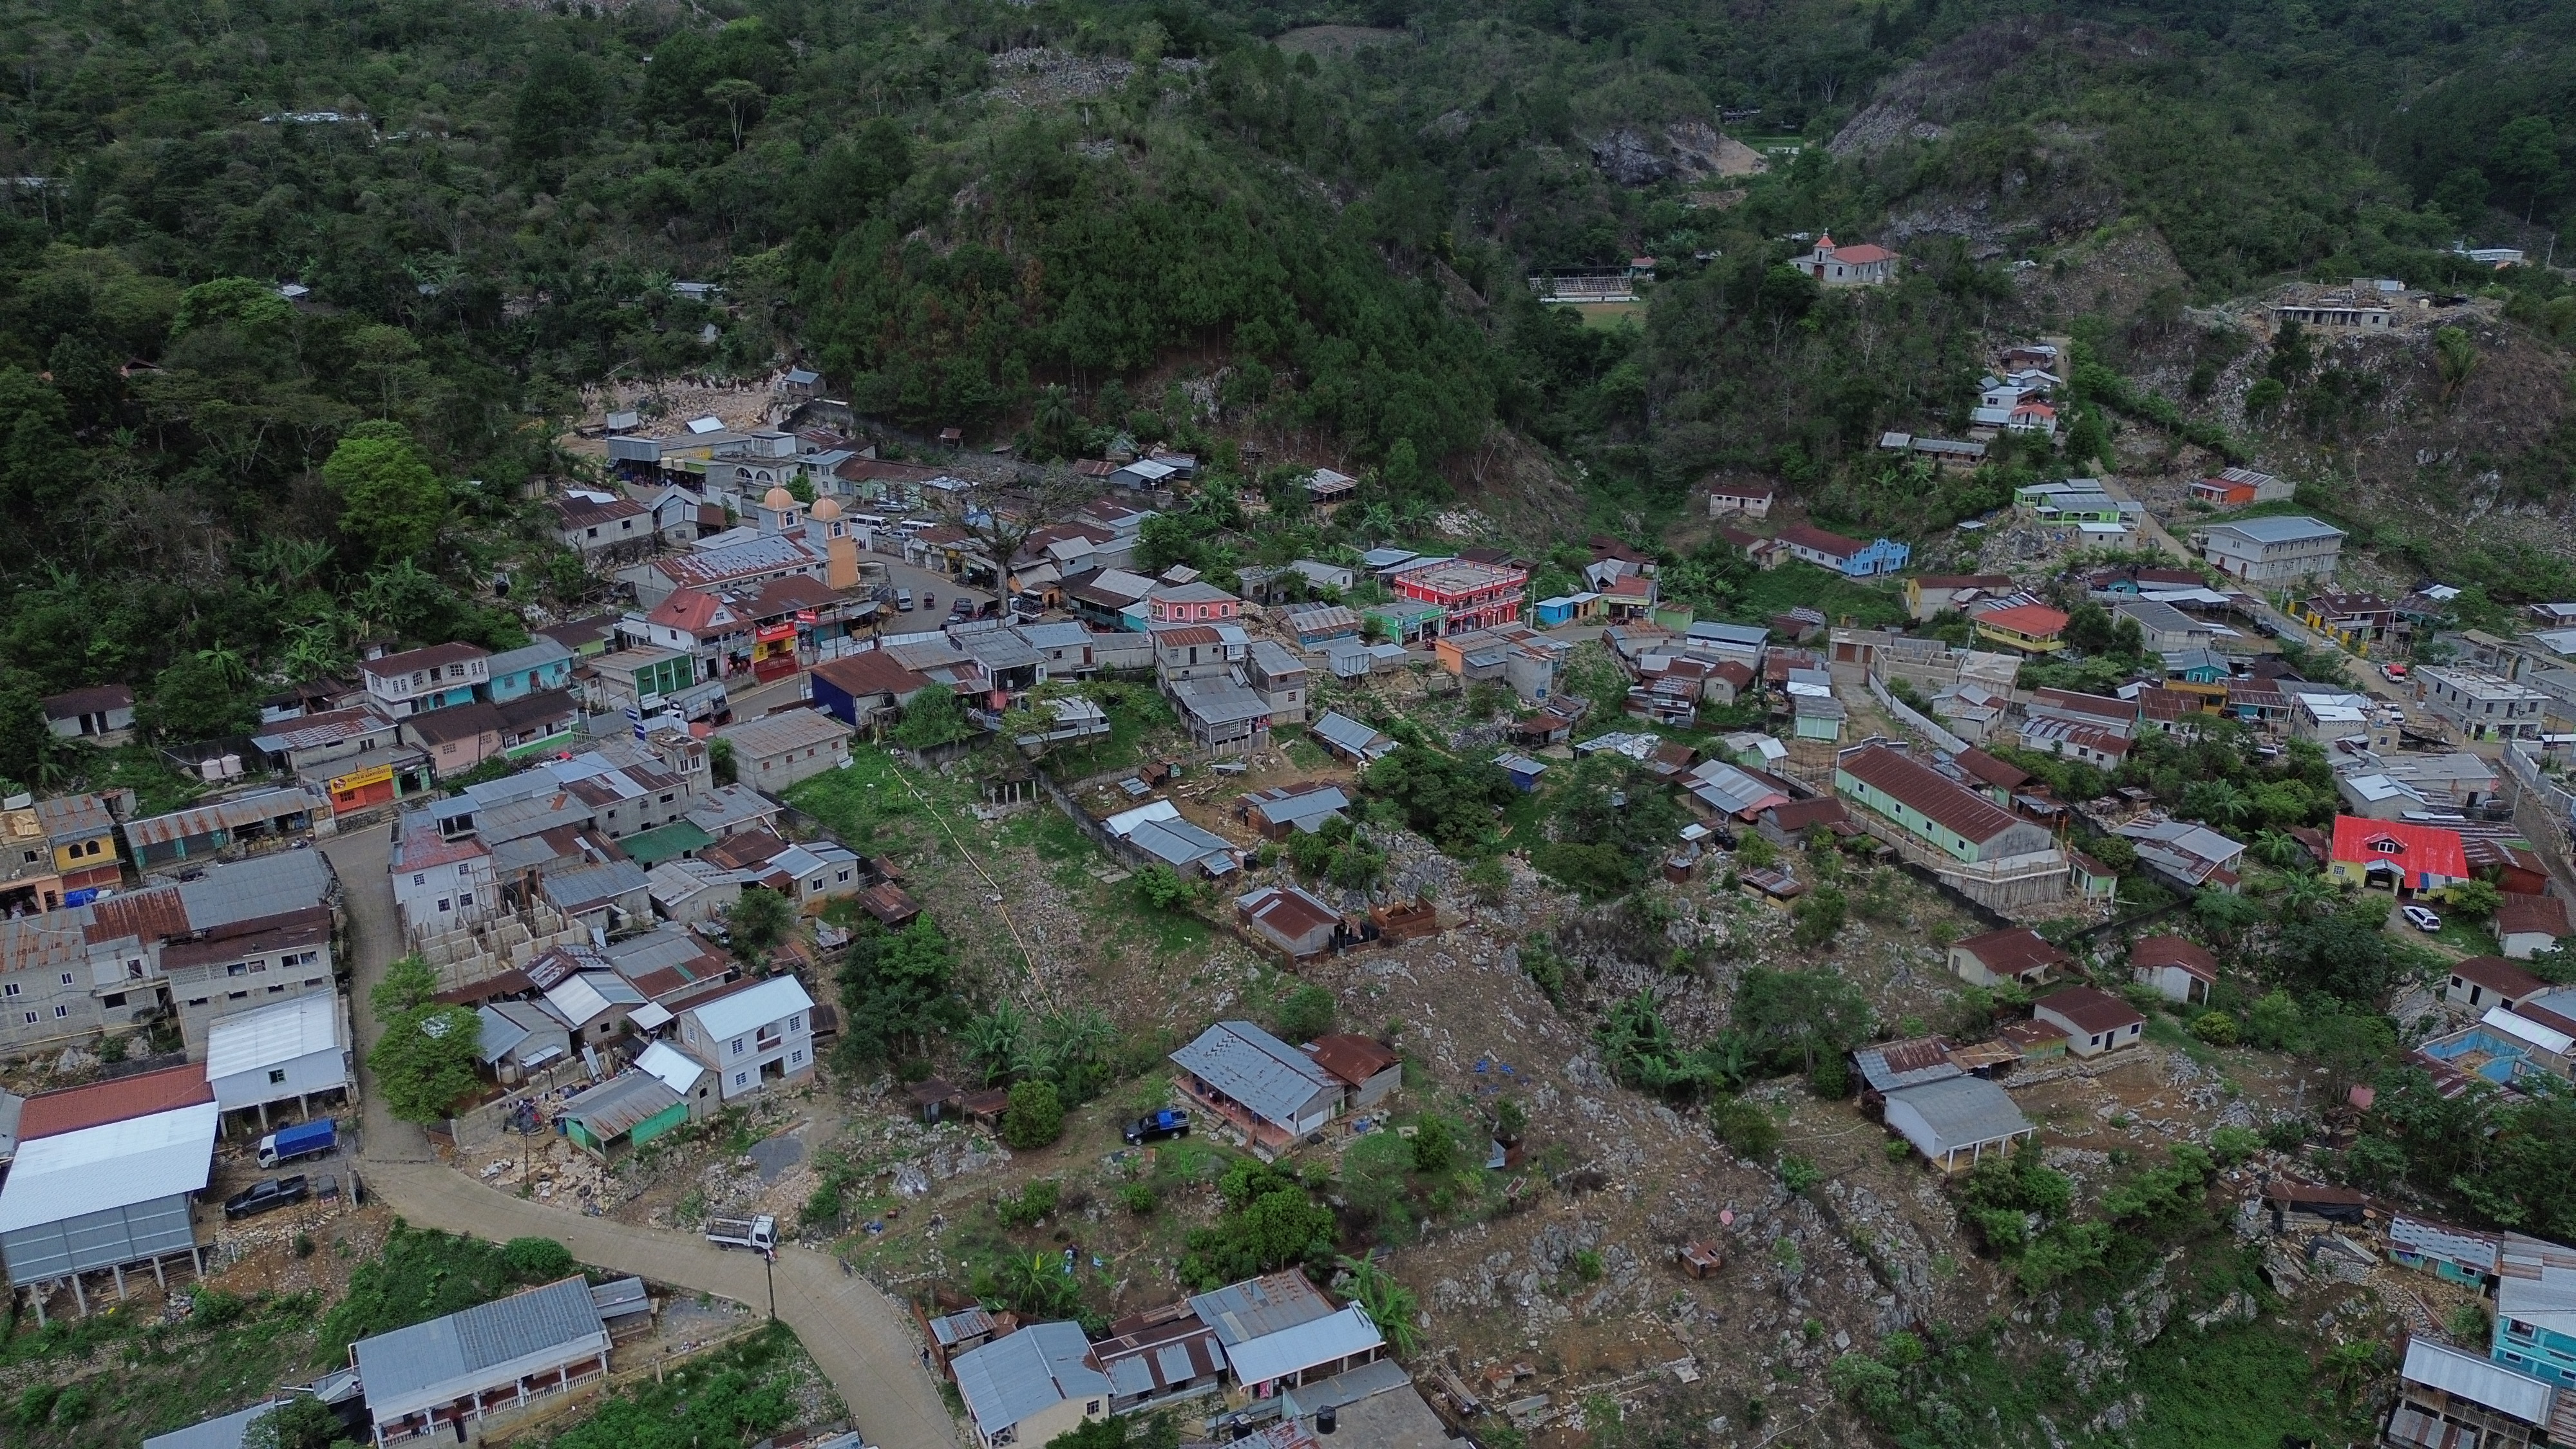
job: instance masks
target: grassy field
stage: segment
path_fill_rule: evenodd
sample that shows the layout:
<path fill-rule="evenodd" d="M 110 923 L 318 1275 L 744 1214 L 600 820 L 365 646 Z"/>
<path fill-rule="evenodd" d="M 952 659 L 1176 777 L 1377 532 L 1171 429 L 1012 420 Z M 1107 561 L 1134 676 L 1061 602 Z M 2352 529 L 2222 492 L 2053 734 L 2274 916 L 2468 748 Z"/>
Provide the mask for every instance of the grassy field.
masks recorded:
<path fill-rule="evenodd" d="M 1634 320 L 1642 321 L 1647 305 L 1642 301 L 1624 302 L 1574 303 L 1565 304 L 1580 314 L 1586 327 L 1597 330 L 1613 330 Z"/>

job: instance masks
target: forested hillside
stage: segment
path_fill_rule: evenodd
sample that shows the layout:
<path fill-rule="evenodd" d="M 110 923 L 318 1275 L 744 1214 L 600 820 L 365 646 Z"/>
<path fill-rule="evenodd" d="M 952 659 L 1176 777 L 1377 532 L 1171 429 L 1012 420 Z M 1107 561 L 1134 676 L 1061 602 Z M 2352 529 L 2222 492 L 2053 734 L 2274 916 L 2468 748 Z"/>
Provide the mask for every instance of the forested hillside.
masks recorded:
<path fill-rule="evenodd" d="M 235 726 L 262 685 L 345 662 L 359 636 L 514 638 L 517 605 L 583 589 L 522 516 L 521 483 L 560 466 L 553 444 L 586 382 L 816 366 L 869 417 L 1067 454 L 1116 427 L 1196 428 L 1222 464 L 1246 429 L 1302 436 L 1372 473 L 1382 519 L 1494 480 L 1477 463 L 1504 443 L 1577 487 L 1596 518 L 1650 534 L 1712 469 L 1783 477 L 1829 521 L 1920 532 L 1992 504 L 2009 470 L 1934 487 L 1869 458 L 1875 432 L 1964 416 L 1985 332 L 2018 325 L 2077 330 L 2108 370 L 2078 387 L 2077 448 L 2111 424 L 2164 425 L 2111 384 L 2156 346 L 2197 347 L 2184 310 L 2290 275 L 2390 274 L 2460 288 L 2491 280 L 2438 250 L 2463 234 L 2547 249 L 2576 199 L 2576 9 L 2567 5 L 2015 5 L 1978 0 L 1445 4 L 1299 9 L 1084 3 L 745 3 L 527 7 L 386 0 L 11 0 L 0 8 L 0 492 L 22 544 L 0 553 L 0 775 L 39 771 L 32 699 L 79 683 L 134 682 L 154 728 L 199 737 Z M 1641 327 L 1592 329 L 1530 300 L 1523 274 L 1644 254 L 1662 277 Z M 2028 284 L 2119 227 L 2149 229 L 2178 273 L 2141 297 L 2071 297 Z M 1777 263 L 1822 229 L 1901 244 L 1909 274 L 1884 294 L 1828 297 Z M 2555 274 L 2534 266 L 2511 280 L 2517 333 L 2556 369 L 2575 316 Z M 1805 145 L 1761 175 L 1719 175 L 1711 147 L 1730 107 L 1734 134 Z M 2572 450 L 2561 441 L 2512 464 L 2526 497 L 2563 500 Z M 1204 408 L 1165 389 L 1183 371 L 1215 379 Z M 674 294 L 672 279 L 720 281 L 724 307 Z M 2195 437 L 2218 450 L 2249 445 L 2220 420 Z"/>

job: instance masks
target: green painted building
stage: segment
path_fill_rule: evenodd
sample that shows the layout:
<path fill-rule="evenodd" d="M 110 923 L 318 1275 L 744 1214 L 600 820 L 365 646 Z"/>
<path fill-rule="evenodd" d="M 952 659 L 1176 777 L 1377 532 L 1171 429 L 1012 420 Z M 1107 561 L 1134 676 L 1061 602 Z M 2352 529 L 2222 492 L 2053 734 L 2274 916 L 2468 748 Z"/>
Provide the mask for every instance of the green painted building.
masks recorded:
<path fill-rule="evenodd" d="M 577 1146 L 603 1160 L 619 1148 L 636 1148 L 689 1121 L 688 1102 L 662 1080 L 644 1071 L 631 1071 L 583 1092 L 566 1102 L 561 1122 L 565 1135 Z"/>

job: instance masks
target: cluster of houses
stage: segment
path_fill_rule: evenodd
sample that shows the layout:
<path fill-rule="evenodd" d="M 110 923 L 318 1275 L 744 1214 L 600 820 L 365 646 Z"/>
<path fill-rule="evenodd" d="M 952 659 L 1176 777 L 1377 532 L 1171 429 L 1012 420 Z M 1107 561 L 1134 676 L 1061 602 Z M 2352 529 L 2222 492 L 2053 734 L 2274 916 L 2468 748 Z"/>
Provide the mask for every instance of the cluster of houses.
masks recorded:
<path fill-rule="evenodd" d="M 985 1449 L 1044 1444 L 1089 1422 L 1186 1403 L 1238 1442 L 1264 1449 L 1313 1449 L 1336 1441 L 1399 1449 L 1436 1449 L 1453 1437 L 1390 1354 L 1382 1334 L 1359 1304 L 1336 1304 L 1299 1272 L 1292 1270 L 1233 1284 L 1113 1320 L 1095 1341 L 1069 1320 L 1023 1323 L 979 1307 L 923 1318 L 923 1327 L 963 1404 L 976 1443 Z"/>
<path fill-rule="evenodd" d="M 2489 1339 L 2481 1348 L 2455 1346 L 2432 1337 L 2410 1336 L 2403 1346 L 2398 1393 L 2383 1426 L 2383 1443 L 2394 1449 L 2445 1449 L 2472 1444 L 2500 1449 L 2531 1449 L 2576 1438 L 2576 1249 L 2519 1233 L 2469 1230 L 2403 1212 L 2387 1214 L 2381 1250 L 2395 1263 L 2483 1293 L 2491 1304 Z M 2290 1211 L 2317 1225 L 2316 1240 L 2337 1236 L 2372 1216 L 2365 1200 L 2312 1189 L 2274 1203 L 2276 1230 L 2286 1231 Z"/>

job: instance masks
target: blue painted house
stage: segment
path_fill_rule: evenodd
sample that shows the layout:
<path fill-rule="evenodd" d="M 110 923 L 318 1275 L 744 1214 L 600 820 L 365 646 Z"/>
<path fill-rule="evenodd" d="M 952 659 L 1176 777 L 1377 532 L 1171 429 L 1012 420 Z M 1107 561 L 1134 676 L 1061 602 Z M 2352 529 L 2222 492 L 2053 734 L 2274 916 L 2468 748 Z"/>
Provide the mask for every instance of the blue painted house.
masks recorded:
<path fill-rule="evenodd" d="M 526 646 L 490 656 L 486 661 L 487 678 L 484 686 L 488 700 L 499 703 L 546 691 L 567 688 L 571 680 L 574 652 L 560 641 L 539 634 Z"/>
<path fill-rule="evenodd" d="M 1864 543 L 1805 524 L 1792 524 L 1781 529 L 1773 542 L 1774 557 L 1785 554 L 1838 572 L 1855 579 L 1893 574 L 1905 568 L 1910 558 L 1910 545 L 1883 537 Z"/>
<path fill-rule="evenodd" d="M 2491 1360 L 2563 1388 L 2576 1388 L 2576 1249 L 2508 1232 L 2501 1237 Z"/>

